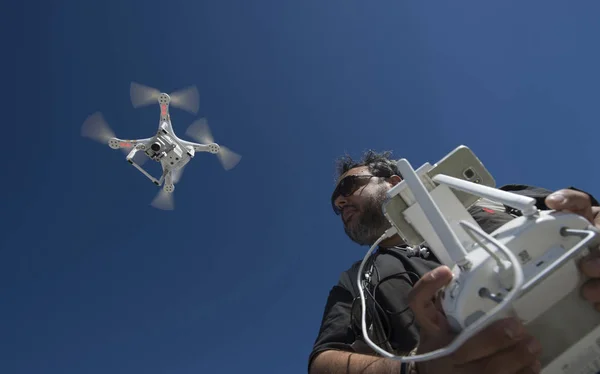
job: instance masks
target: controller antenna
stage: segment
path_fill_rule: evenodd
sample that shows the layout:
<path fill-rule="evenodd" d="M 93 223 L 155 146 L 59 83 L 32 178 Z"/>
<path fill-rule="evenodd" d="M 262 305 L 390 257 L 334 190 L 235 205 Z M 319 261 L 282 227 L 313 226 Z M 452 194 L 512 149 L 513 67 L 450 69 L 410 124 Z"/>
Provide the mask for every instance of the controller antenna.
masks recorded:
<path fill-rule="evenodd" d="M 400 159 L 397 163 L 400 172 L 409 188 L 413 194 L 417 203 L 420 205 L 426 217 L 430 222 L 453 262 L 457 264 L 463 271 L 467 271 L 471 266 L 471 262 L 466 258 L 467 252 L 431 197 L 419 177 L 410 164 L 407 159 Z"/>

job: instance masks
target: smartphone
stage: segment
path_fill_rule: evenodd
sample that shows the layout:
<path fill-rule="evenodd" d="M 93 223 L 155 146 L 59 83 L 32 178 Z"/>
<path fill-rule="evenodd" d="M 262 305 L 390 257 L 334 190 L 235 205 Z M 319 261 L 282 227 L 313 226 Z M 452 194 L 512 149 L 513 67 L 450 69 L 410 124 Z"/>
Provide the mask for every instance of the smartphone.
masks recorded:
<path fill-rule="evenodd" d="M 491 187 L 496 187 L 496 182 L 492 176 L 483 164 L 467 146 L 461 145 L 448 154 L 438 162 L 432 166 L 428 162 L 415 171 L 421 176 L 423 183 L 429 191 L 433 190 L 438 184 L 431 180 L 435 175 L 442 174 Z M 411 191 L 407 187 L 399 193 L 390 198 L 386 199 L 382 206 L 383 212 L 392 225 L 396 227 L 398 233 L 406 244 L 413 246 L 421 245 L 425 241 L 422 237 L 405 218 L 404 213 L 414 202 Z M 461 191 L 450 189 L 454 194 L 463 206 L 468 209 L 481 198 L 478 196 Z"/>
<path fill-rule="evenodd" d="M 426 175 L 432 179 L 435 175 L 442 174 L 491 187 L 496 187 L 496 182 L 492 176 L 479 159 L 467 146 L 461 145 L 456 148 L 437 163 L 433 167 Z M 453 190 L 459 201 L 467 208 L 473 205 L 481 197 L 458 190 Z"/>

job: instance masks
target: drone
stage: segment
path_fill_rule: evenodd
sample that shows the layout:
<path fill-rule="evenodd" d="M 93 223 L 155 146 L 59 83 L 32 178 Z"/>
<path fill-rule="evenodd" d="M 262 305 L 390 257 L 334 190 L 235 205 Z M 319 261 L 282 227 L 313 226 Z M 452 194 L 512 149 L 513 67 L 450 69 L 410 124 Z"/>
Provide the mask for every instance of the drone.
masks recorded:
<path fill-rule="evenodd" d="M 196 114 L 199 106 L 198 90 L 194 85 L 168 94 L 155 89 L 132 81 L 130 88 L 130 96 L 133 107 L 138 108 L 158 103 L 160 107 L 160 118 L 157 132 L 154 136 L 142 139 L 121 139 L 116 137 L 101 112 L 97 112 L 91 115 L 84 121 L 81 131 L 82 136 L 90 138 L 104 144 L 115 150 L 120 149 L 126 154 L 126 160 L 156 185 L 162 188 L 150 205 L 158 209 L 167 210 L 174 209 L 173 195 L 175 184 L 180 181 L 184 168 L 198 152 L 208 152 L 217 156 L 225 170 L 229 170 L 236 166 L 242 157 L 228 148 L 215 143 L 205 117 L 193 122 L 186 131 L 186 135 L 194 139 L 197 143 L 184 140 L 177 137 L 172 126 L 169 110 L 171 106 Z M 149 159 L 161 164 L 162 175 L 157 179 L 141 167 L 142 163 Z M 139 160 L 133 158 L 139 154 L 146 156 Z"/>

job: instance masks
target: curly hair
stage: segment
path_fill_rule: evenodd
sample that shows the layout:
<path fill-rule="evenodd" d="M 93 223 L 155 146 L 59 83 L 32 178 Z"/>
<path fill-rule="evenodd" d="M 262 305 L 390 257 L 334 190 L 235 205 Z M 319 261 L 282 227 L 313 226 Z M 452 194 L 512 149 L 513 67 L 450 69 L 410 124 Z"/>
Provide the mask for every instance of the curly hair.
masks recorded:
<path fill-rule="evenodd" d="M 358 167 L 367 166 L 369 170 L 374 176 L 383 177 L 388 177 L 394 175 L 402 176 L 394 160 L 390 158 L 392 151 L 377 152 L 373 150 L 368 150 L 364 152 L 359 160 L 355 160 L 347 154 L 339 158 L 336 163 L 337 174 L 336 179 L 349 170 Z"/>

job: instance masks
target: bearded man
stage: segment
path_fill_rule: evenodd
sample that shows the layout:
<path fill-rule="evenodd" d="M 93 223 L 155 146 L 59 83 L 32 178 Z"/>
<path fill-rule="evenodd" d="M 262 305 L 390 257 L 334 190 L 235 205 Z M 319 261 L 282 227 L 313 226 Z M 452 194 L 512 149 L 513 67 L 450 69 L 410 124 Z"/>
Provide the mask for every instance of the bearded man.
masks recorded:
<path fill-rule="evenodd" d="M 509 318 L 495 322 L 468 341 L 455 353 L 439 359 L 407 365 L 378 355 L 363 341 L 361 325 L 361 307 L 356 282 L 360 260 L 342 273 L 337 284 L 332 287 L 325 305 L 323 317 L 313 349 L 310 354 L 308 369 L 311 374 L 329 373 L 478 374 L 520 374 L 540 372 L 541 345 L 527 331 L 518 319 Z M 434 301 L 438 290 L 445 286 L 453 278 L 450 269 L 440 264 L 433 254 L 420 248 L 409 248 L 397 235 L 381 242 L 371 260 L 375 270 L 368 293 L 374 301 L 366 303 L 371 306 L 367 322 L 370 327 L 370 339 L 384 349 L 397 355 L 421 354 L 447 346 L 454 336 L 442 312 Z M 391 226 L 381 211 L 387 191 L 401 181 L 402 177 L 394 162 L 390 158 L 391 153 L 367 151 L 358 162 L 345 155 L 339 162 L 339 177 L 331 199 L 332 208 L 341 219 L 346 233 L 351 240 L 360 246 L 370 246 Z M 553 192 L 546 189 L 523 185 L 506 185 L 500 189 L 535 198 L 539 209 L 551 209 L 581 214 L 600 229 L 600 206 L 593 196 L 572 187 Z M 482 199 L 468 210 L 483 230 L 489 233 L 521 214 L 516 210 Z M 580 263 L 581 272 L 592 279 L 582 287 L 582 296 L 591 302 L 590 308 L 600 305 L 600 259 L 590 256 Z"/>

